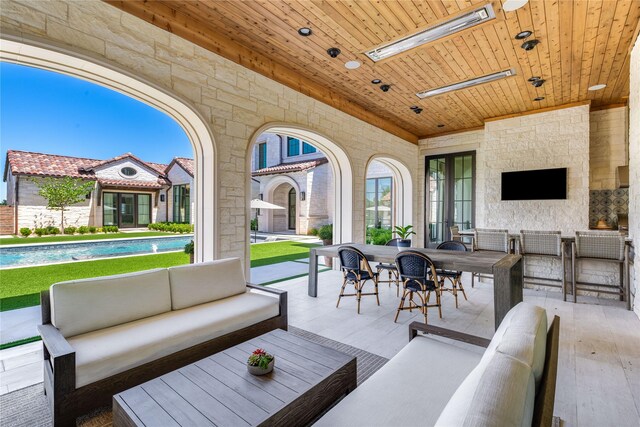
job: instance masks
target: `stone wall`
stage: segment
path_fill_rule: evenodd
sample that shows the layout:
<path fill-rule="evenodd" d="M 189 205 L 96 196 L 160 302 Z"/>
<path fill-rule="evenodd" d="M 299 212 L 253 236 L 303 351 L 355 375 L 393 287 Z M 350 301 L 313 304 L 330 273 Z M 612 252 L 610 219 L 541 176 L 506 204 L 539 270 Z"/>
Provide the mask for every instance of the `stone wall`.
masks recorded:
<path fill-rule="evenodd" d="M 637 38 L 631 54 L 630 69 L 631 71 L 630 82 L 629 115 L 629 163 L 630 167 L 629 210 L 629 224 L 630 228 L 629 233 L 634 242 L 635 248 L 635 254 L 633 274 L 636 278 L 640 278 L 640 38 Z M 639 289 L 638 283 L 640 280 L 635 280 L 635 285 L 632 289 L 632 293 L 637 296 Z M 640 317 L 640 303 L 636 302 L 634 306 L 635 311 Z"/>
<path fill-rule="evenodd" d="M 122 180 L 139 181 L 156 183 L 158 178 L 158 173 L 154 170 L 150 170 L 146 167 L 142 167 L 139 163 L 128 159 L 124 159 L 95 169 L 95 175 L 99 178 L 113 180 Z M 126 167 L 134 169 L 137 173 L 133 176 L 122 175 L 121 170 Z"/>
<path fill-rule="evenodd" d="M 590 129 L 590 173 L 589 186 L 591 190 L 612 190 L 616 188 L 616 167 L 628 164 L 628 158 L 627 149 L 628 145 L 627 136 L 627 107 L 621 107 L 591 112 L 589 117 Z"/>
<path fill-rule="evenodd" d="M 168 172 L 168 177 L 173 186 L 186 184 L 190 184 L 190 191 L 192 195 L 194 192 L 194 180 L 183 168 L 176 163 Z M 159 202 L 158 211 L 158 218 L 165 216 L 169 221 L 173 221 L 173 187 L 171 190 L 167 191 L 166 202 L 167 207 L 161 206 L 162 202 Z M 190 222 L 194 224 L 194 201 L 191 197 L 191 213 Z M 166 209 L 166 213 L 160 213 L 164 209 Z"/>
<path fill-rule="evenodd" d="M 215 54 L 97 0 L 39 2 L 20 0 L 5 0 L 0 9 L 2 30 L 39 36 L 103 59 L 148 80 L 189 100 L 210 126 L 216 144 L 218 171 L 218 204 L 217 219 L 220 235 L 215 237 L 219 242 L 219 257 L 237 256 L 247 258 L 248 226 L 246 192 L 248 141 L 259 128 L 268 123 L 278 122 L 313 130 L 326 137 L 348 155 L 354 178 L 354 190 L 352 218 L 353 241 L 364 241 L 364 184 L 367 160 L 374 154 L 391 153 L 415 174 L 416 168 L 417 147 L 386 132 L 225 59 Z M 414 185 L 414 198 L 419 189 Z"/>

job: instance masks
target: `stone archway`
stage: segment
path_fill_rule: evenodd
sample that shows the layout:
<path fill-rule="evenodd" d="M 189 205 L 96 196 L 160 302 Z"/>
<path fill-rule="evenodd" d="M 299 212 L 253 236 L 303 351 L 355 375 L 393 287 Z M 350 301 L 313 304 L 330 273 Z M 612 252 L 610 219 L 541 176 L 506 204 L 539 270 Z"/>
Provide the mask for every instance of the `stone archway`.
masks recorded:
<path fill-rule="evenodd" d="M 289 215 L 287 211 L 288 205 L 287 194 L 292 188 L 296 196 L 296 203 L 299 207 L 300 197 L 300 189 L 298 183 L 290 177 L 285 176 L 277 176 L 268 182 L 264 189 L 265 201 L 284 207 L 285 211 L 275 210 L 267 210 L 265 213 L 266 219 L 265 223 L 266 227 L 263 231 L 273 232 L 288 231 L 288 227 Z M 298 222 L 296 217 L 295 229 L 294 231 L 298 229 Z M 279 223 L 286 220 L 286 223 Z"/>
<path fill-rule="evenodd" d="M 68 48 L 32 37 L 3 33 L 0 39 L 0 60 L 13 63 L 54 71 L 92 82 L 124 94 L 147 104 L 167 114 L 179 123 L 187 135 L 194 149 L 195 181 L 192 193 L 195 197 L 195 207 L 196 217 L 194 238 L 196 251 L 195 258 L 199 262 L 215 259 L 219 253 L 217 212 L 216 165 L 216 146 L 211 132 L 203 117 L 189 102 L 143 78 L 139 77 L 108 62 L 73 51 Z"/>

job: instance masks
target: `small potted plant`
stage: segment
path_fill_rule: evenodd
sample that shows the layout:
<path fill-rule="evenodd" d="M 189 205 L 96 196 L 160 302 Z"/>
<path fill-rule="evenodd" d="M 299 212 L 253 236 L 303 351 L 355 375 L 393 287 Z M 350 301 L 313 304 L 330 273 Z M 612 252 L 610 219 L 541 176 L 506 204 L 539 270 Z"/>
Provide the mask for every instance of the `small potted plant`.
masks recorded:
<path fill-rule="evenodd" d="M 189 254 L 190 256 L 190 263 L 193 264 L 194 262 L 194 241 L 192 240 L 184 246 L 184 253 Z"/>
<path fill-rule="evenodd" d="M 247 367 L 250 374 L 257 375 L 263 375 L 269 373 L 273 370 L 275 360 L 274 356 L 268 353 L 263 349 L 258 348 L 249 357 L 247 363 Z"/>
<path fill-rule="evenodd" d="M 321 226 L 317 233 L 318 238 L 322 240 L 325 246 L 332 245 L 333 243 L 332 238 L 333 240 L 333 224 L 329 224 Z M 331 268 L 333 265 L 333 258 L 331 257 L 325 256 L 325 265 Z"/>
<path fill-rule="evenodd" d="M 411 243 L 411 239 L 410 236 L 416 234 L 412 229 L 412 225 L 408 225 L 404 226 L 395 226 L 393 233 L 397 235 L 401 239 L 398 243 L 398 247 L 410 247 Z"/>

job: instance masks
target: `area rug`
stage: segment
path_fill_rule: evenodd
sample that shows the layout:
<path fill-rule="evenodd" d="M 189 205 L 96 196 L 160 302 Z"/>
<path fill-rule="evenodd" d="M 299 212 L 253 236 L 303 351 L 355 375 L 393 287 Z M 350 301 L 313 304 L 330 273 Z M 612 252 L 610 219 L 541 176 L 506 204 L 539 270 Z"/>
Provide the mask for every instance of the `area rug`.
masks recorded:
<path fill-rule="evenodd" d="M 35 385 L 10 393 L 0 396 L 0 427 L 48 427 L 52 425 L 50 414 L 43 391 L 43 383 Z M 384 365 L 388 359 L 342 343 L 335 341 L 307 331 L 289 326 L 289 332 L 311 341 L 357 357 L 357 381 L 359 385 Z M 112 425 L 112 418 L 110 408 L 103 408 L 78 419 L 78 426 L 85 427 L 106 427 Z"/>

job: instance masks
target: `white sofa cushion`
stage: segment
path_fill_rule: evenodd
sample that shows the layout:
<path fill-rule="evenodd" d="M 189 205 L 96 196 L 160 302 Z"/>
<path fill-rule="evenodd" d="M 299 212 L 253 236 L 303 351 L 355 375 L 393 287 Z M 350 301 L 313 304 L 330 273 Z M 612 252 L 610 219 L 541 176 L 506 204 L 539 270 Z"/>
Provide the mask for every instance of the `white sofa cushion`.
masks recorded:
<path fill-rule="evenodd" d="M 172 305 L 173 310 L 177 310 L 214 301 L 246 292 L 246 283 L 240 258 L 228 258 L 219 260 L 169 268 Z"/>
<path fill-rule="evenodd" d="M 417 336 L 384 366 L 347 396 L 317 422 L 314 426 L 417 426 L 432 425 L 453 394 L 457 387 L 478 363 L 482 356 L 483 348 L 470 345 L 445 341 L 433 337 Z"/>
<path fill-rule="evenodd" d="M 471 374 L 453 395 L 434 425 L 443 427 L 474 426 L 531 426 L 535 399 L 535 383 L 531 367 L 515 358 L 501 353 L 496 352 L 490 360 L 479 365 L 483 373 L 478 377 Z M 468 382 L 476 384 L 471 387 L 464 386 Z"/>
<path fill-rule="evenodd" d="M 76 352 L 76 388 L 80 387 L 97 381 L 206 341 L 279 315 L 279 298 L 252 292 L 242 294 L 181 310 L 173 311 L 125 324 L 72 337 L 67 340 Z"/>
<path fill-rule="evenodd" d="M 52 285 L 50 289 L 51 313 L 51 323 L 66 337 L 77 335 L 125 323 L 166 312 L 171 310 L 171 299 L 168 273 L 166 269 L 157 269 L 141 272 L 62 282 Z"/>

